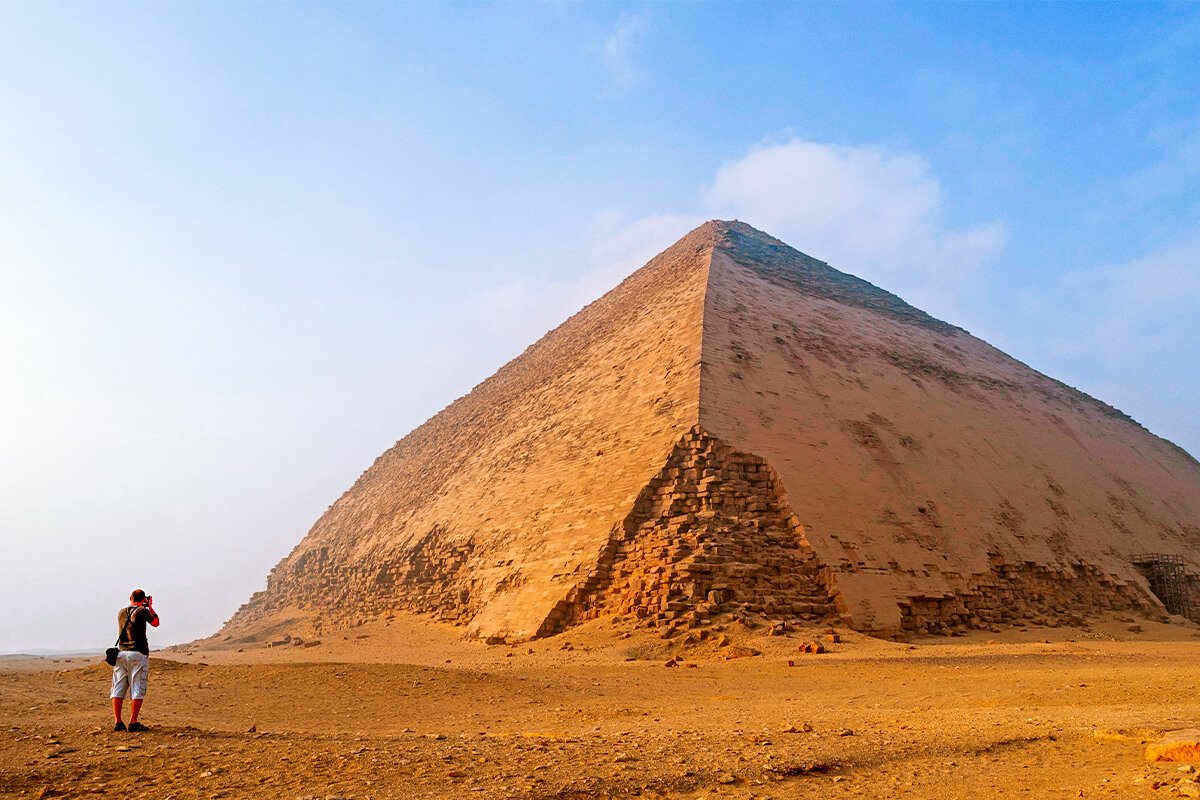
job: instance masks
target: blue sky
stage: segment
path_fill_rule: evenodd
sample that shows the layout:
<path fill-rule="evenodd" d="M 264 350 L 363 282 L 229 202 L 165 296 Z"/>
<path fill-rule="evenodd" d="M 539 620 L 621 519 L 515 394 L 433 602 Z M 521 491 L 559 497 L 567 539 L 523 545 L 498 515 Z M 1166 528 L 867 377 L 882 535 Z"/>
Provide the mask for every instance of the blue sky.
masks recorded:
<path fill-rule="evenodd" d="M 840 268 L 872 280 L 1042 370 L 1118 406 L 1158 433 L 1200 455 L 1200 425 L 1193 415 L 1200 322 L 1200 6 L 1136 4 L 239 4 L 8 4 L 0 5 L 0 364 L 8 391 L 0 394 L 0 599 L 10 607 L 50 592 L 56 624 L 29 627 L 18 615 L 0 623 L 0 650 L 93 646 L 108 639 L 114 612 L 134 583 L 155 593 L 165 619 L 160 644 L 210 633 L 252 592 L 331 501 L 386 447 L 704 218 L 739 217 Z"/>

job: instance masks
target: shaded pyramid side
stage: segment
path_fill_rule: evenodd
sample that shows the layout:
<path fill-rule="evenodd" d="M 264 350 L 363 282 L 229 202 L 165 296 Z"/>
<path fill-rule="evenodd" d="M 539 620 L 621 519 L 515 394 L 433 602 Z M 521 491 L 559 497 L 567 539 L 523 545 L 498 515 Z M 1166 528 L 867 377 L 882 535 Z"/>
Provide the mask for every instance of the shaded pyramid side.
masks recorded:
<path fill-rule="evenodd" d="M 309 630 L 384 616 L 398 608 L 419 611 L 470 624 L 471 632 L 519 639 L 535 635 L 569 591 L 593 569 L 595 556 L 684 433 L 694 425 L 698 414 L 700 335 L 709 256 L 715 226 L 698 228 L 406 437 L 381 456 L 317 522 L 296 549 L 271 572 L 266 590 L 255 595 L 226 626 L 225 633 L 236 638 L 309 625 Z"/>
<path fill-rule="evenodd" d="M 1022 618 L 1057 620 L 1100 608 L 1161 609 L 1133 560 L 1140 552 L 1178 553 L 1196 573 L 1200 548 L 1200 467 L 1181 449 L 1151 434 L 1112 407 L 1044 376 L 964 331 L 930 317 L 884 291 L 829 267 L 748 226 L 733 222 L 715 243 L 706 298 L 699 424 L 734 448 L 761 456 L 773 466 L 817 556 L 826 565 L 852 625 L 873 630 L 946 631 Z"/>

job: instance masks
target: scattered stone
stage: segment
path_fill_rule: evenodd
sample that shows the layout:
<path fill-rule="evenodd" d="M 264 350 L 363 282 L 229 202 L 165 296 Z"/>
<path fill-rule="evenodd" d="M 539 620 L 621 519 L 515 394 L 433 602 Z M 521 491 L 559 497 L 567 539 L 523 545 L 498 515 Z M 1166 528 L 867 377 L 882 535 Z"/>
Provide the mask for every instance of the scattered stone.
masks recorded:
<path fill-rule="evenodd" d="M 844 729 L 839 732 L 838 736 L 843 736 L 843 737 L 855 735 L 853 730 L 849 729 Z"/>
<path fill-rule="evenodd" d="M 1127 626 L 1127 631 L 1133 633 L 1141 633 L 1143 630 L 1142 625 L 1134 623 Z"/>
<path fill-rule="evenodd" d="M 826 652 L 824 645 L 819 642 L 807 642 L 799 646 L 799 652 L 809 654 L 821 654 Z"/>
<path fill-rule="evenodd" d="M 724 652 L 724 658 L 728 660 L 745 657 L 753 657 L 761 655 L 761 652 L 753 648 L 742 646 L 731 646 Z"/>
<path fill-rule="evenodd" d="M 1193 728 L 1171 731 L 1164 734 L 1160 741 L 1147 746 L 1146 753 L 1147 760 L 1157 762 L 1194 761 L 1200 761 L 1200 729 Z"/>
<path fill-rule="evenodd" d="M 730 785 L 736 783 L 738 780 L 737 776 L 731 773 L 722 773 L 716 777 L 717 783 L 724 785 Z"/>
<path fill-rule="evenodd" d="M 614 758 L 614 763 L 627 763 L 632 762 L 637 760 L 628 754 L 623 752 L 617 754 Z"/>

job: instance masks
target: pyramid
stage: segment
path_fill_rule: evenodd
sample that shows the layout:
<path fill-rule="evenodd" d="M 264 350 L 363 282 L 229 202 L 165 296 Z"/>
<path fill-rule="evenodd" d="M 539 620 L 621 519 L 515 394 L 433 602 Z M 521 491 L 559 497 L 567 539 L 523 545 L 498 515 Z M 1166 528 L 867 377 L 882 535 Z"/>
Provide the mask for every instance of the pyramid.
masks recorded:
<path fill-rule="evenodd" d="M 1188 598 L 1200 571 L 1200 463 L 1114 408 L 1029 368 L 984 342 L 743 223 L 713 221 L 700 226 L 389 449 L 335 502 L 225 627 L 227 636 L 250 640 L 284 629 L 327 631 L 407 609 L 464 625 L 471 635 L 512 642 L 546 635 L 601 616 L 671 635 L 722 615 L 753 615 L 769 620 L 836 621 L 873 634 L 944 633 L 1022 623 L 1078 623 L 1096 611 L 1192 612 L 1164 591 L 1146 565 L 1148 555 L 1178 564 L 1176 590 Z"/>

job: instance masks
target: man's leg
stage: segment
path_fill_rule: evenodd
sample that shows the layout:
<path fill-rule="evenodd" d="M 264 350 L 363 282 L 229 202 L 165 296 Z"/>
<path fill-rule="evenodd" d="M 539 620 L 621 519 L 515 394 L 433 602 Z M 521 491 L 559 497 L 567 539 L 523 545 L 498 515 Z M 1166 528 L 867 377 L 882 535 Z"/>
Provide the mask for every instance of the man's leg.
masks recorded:
<path fill-rule="evenodd" d="M 141 654 L 131 655 L 130 689 L 131 705 L 131 719 L 129 725 L 129 731 L 141 731 L 146 729 L 138 721 L 141 709 L 146 692 L 148 675 L 148 656 Z"/>
<path fill-rule="evenodd" d="M 125 726 L 122 720 L 122 709 L 124 697 L 129 687 L 129 675 L 126 663 L 122 659 L 119 653 L 116 665 L 114 665 L 112 683 L 110 694 L 115 721 L 114 730 L 119 731 L 125 730 Z"/>

